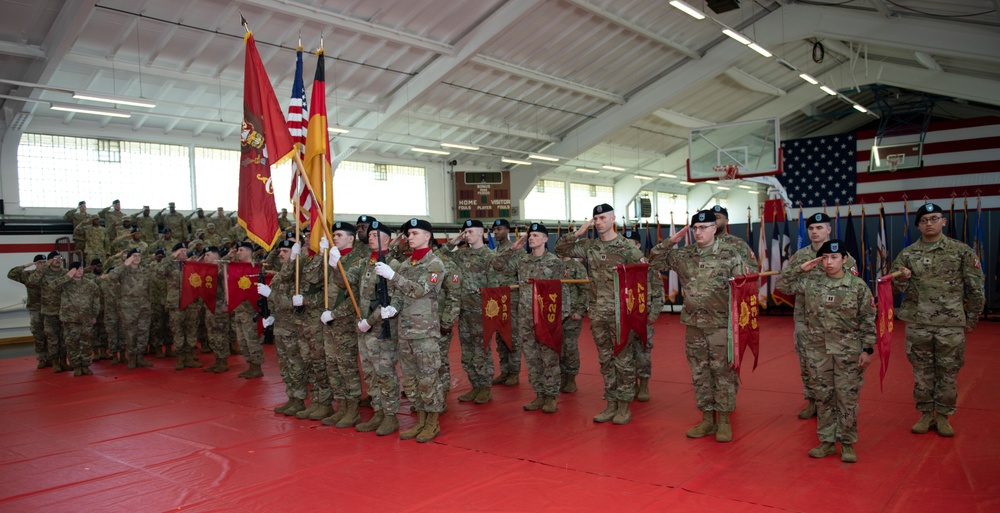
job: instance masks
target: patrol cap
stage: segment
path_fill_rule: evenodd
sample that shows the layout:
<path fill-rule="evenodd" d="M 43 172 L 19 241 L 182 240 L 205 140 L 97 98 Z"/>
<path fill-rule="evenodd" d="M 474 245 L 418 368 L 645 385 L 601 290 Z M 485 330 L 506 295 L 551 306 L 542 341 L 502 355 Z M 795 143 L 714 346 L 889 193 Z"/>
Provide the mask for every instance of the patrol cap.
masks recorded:
<path fill-rule="evenodd" d="M 826 242 L 819 248 L 816 255 L 819 257 L 828 254 L 838 253 L 846 257 L 848 253 L 844 242 L 838 239 L 834 239 Z"/>
<path fill-rule="evenodd" d="M 142 206 L 143 210 L 148 210 L 151 208 L 147 205 Z"/>
<path fill-rule="evenodd" d="M 827 214 L 823 213 L 818 213 L 810 216 L 806 219 L 806 226 L 808 227 L 814 224 L 823 223 L 829 224 L 831 222 L 831 218 Z"/>
<path fill-rule="evenodd" d="M 34 257 L 33 262 L 43 261 L 47 260 L 46 259 L 45 255 L 41 254 L 36 254 Z"/>
<path fill-rule="evenodd" d="M 715 205 L 710 209 L 715 215 L 721 214 L 725 216 L 728 220 L 728 210 L 720 205 Z"/>
<path fill-rule="evenodd" d="M 595 216 L 599 214 L 610 212 L 614 210 L 612 206 L 606 203 L 602 203 L 602 204 L 595 206 L 593 210 L 593 215 Z"/>
<path fill-rule="evenodd" d="M 485 228 L 482 222 L 478 220 L 472 219 L 468 219 L 463 224 L 463 229 L 470 228 Z"/>
<path fill-rule="evenodd" d="M 161 248 L 159 248 L 155 250 L 154 255 L 161 255 L 165 256 L 166 252 L 165 249 Z M 135 251 L 137 252 L 138 250 L 136 249 Z"/>
<path fill-rule="evenodd" d="M 547 228 L 541 223 L 532 223 L 528 229 L 528 234 L 535 232 L 544 233 L 547 237 L 548 232 Z"/>
<path fill-rule="evenodd" d="M 922 216 L 929 214 L 936 214 L 941 213 L 943 216 L 943 211 L 940 206 L 933 203 L 927 203 L 919 208 L 917 211 L 916 216 L 914 221 L 914 225 L 919 226 L 919 222 Z"/>
<path fill-rule="evenodd" d="M 168 205 L 170 207 L 175 207 L 175 202 L 169 202 Z"/>
<path fill-rule="evenodd" d="M 704 210 L 698 212 L 692 216 L 691 223 L 692 226 L 697 223 L 716 222 L 716 217 L 714 212 L 710 210 Z"/>
<path fill-rule="evenodd" d="M 90 263 L 90 266 L 103 266 L 103 263 L 101 259 L 99 258 L 95 258 L 97 259 L 93 259 Z"/>
<path fill-rule="evenodd" d="M 207 223 L 206 224 L 206 229 L 209 228 L 215 228 L 215 223 L 211 222 Z"/>
<path fill-rule="evenodd" d="M 180 243 L 175 244 L 170 252 L 174 252 L 180 249 L 187 249 L 186 245 L 182 242 L 178 242 Z"/>
<path fill-rule="evenodd" d="M 196 212 L 202 213 L 204 212 L 203 208 L 199 207 L 196 210 Z M 283 210 L 284 212 L 284 209 Z"/>
<path fill-rule="evenodd" d="M 137 248 L 132 248 L 127 251 L 125 257 L 126 259 L 130 257 L 134 254 L 139 254 L 140 250 Z"/>
<path fill-rule="evenodd" d="M 343 231 L 351 234 L 352 235 L 356 235 L 356 227 L 348 223 L 338 221 L 333 224 L 333 231 Z"/>
<path fill-rule="evenodd" d="M 54 258 L 61 258 L 61 254 L 57 251 L 52 251 L 47 255 L 46 260 L 50 260 Z"/>
<path fill-rule="evenodd" d="M 290 249 L 293 247 L 295 243 L 290 239 L 285 239 L 278 244 L 279 249 Z"/>
<path fill-rule="evenodd" d="M 370 228 L 381 232 L 391 237 L 392 233 L 391 228 L 378 221 L 372 221 Z M 374 219 L 369 216 L 368 219 Z"/>
<path fill-rule="evenodd" d="M 122 220 L 123 224 L 126 223 L 131 224 L 131 218 L 129 217 L 124 217 Z"/>
<path fill-rule="evenodd" d="M 69 263 L 68 270 L 72 270 L 77 269 L 82 267 L 82 263 L 78 261 L 76 262 Z"/>
<path fill-rule="evenodd" d="M 93 215 L 90 215 L 90 220 L 98 220 L 99 218 L 99 216 L 95 214 L 91 214 Z"/>
<path fill-rule="evenodd" d="M 507 228 L 508 229 L 512 228 L 511 227 L 509 221 L 505 219 L 496 219 L 493 223 L 494 228 L 502 226 Z"/>
<path fill-rule="evenodd" d="M 371 223 L 376 221 L 376 218 L 372 216 L 366 215 L 363 215 L 359 216 L 356 223 L 358 224 L 367 223 Z"/>
<path fill-rule="evenodd" d="M 634 230 L 629 229 L 624 231 L 624 238 L 629 239 L 639 242 L 641 242 L 640 234 Z"/>
<path fill-rule="evenodd" d="M 404 230 L 401 230 L 407 234 L 409 229 L 420 229 L 425 231 L 429 233 L 433 233 L 433 228 L 430 222 L 416 218 L 412 218 L 404 224 Z"/>

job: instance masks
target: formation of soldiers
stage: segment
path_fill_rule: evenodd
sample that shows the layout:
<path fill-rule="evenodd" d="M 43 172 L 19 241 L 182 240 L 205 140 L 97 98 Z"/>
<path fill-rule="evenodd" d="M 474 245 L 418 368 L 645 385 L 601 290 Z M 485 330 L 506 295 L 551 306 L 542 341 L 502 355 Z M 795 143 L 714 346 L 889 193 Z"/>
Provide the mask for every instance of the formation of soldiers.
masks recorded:
<path fill-rule="evenodd" d="M 39 367 L 87 376 L 92 361 L 107 359 L 135 368 L 153 365 L 144 355 L 176 358 L 176 370 L 201 367 L 197 348 L 216 357 L 205 372 L 226 373 L 230 354 L 241 353 L 248 367 L 239 376 L 250 379 L 262 376 L 263 353 L 254 305 L 244 300 L 229 316 L 222 286 L 213 312 L 201 299 L 179 310 L 180 278 L 184 262 L 215 263 L 224 277 L 228 262 L 262 262 L 274 278 L 257 286 L 268 308 L 261 325 L 272 332 L 287 401 L 273 409 L 277 413 L 384 436 L 397 433 L 401 392 L 410 400 L 418 422 L 398 436 L 424 443 L 438 437 L 451 383 L 448 350 L 457 324 L 462 366 L 472 387 L 457 397 L 459 402 L 490 403 L 492 386 L 518 386 L 522 353 L 535 397 L 523 410 L 557 413 L 559 394 L 575 392 L 580 364 L 578 342 L 583 316 L 588 315 L 604 384 L 605 409 L 593 416 L 596 423 L 628 424 L 632 400 L 649 401 L 653 325 L 664 304 L 662 273 L 676 271 L 685 290 L 681 321 L 686 326 L 685 349 L 701 419 L 685 436 L 728 442 L 734 437 L 731 420 L 740 383 L 727 358 L 728 278 L 758 270 L 755 254 L 745 242 L 725 232 L 729 212 L 719 206 L 695 213 L 689 225 L 651 249 L 648 263 L 632 230 L 616 231 L 614 207 L 602 203 L 576 232 L 558 237 L 553 253 L 548 251 L 549 231 L 542 223 L 530 223 L 524 235 L 511 242 L 509 221 L 500 218 L 490 225 L 498 247 L 488 248 L 484 223 L 467 219 L 460 234 L 441 246 L 429 221 L 413 218 L 396 230 L 365 214 L 354 223 L 335 222 L 328 235 L 289 230 L 269 254 L 251 243 L 220 207 L 213 222 L 199 209 L 194 220 L 177 213 L 173 204 L 151 218 L 148 207 L 128 217 L 116 202 L 96 216 L 87 215 L 85 202 L 67 214 L 89 265 L 73 262 L 66 271 L 58 251 L 11 270 L 7 277 L 25 284 Z M 817 417 L 819 445 L 808 453 L 817 458 L 834 454 L 839 441 L 843 462 L 856 462 L 857 400 L 875 345 L 874 303 L 842 241 L 830 240 L 830 217 L 818 213 L 807 221 L 811 244 L 798 252 L 779 278 L 779 289 L 797 295 L 794 339 L 806 403 L 799 418 Z M 914 367 L 914 397 L 921 417 L 912 432 L 954 436 L 948 417 L 955 413 L 955 378 L 962 362 L 966 332 L 975 326 L 984 304 L 982 268 L 969 248 L 942 235 L 945 220 L 935 204 L 927 204 L 916 213 L 922 238 L 897 256 L 895 290 L 906 294 L 899 316 L 907 322 L 907 354 Z M 633 332 L 622 350 L 616 352 L 614 266 L 649 263 L 647 344 Z M 530 280 L 583 280 L 562 285 L 562 353 L 535 340 Z M 483 344 L 482 287 L 512 286 L 512 340 L 497 340 L 499 371 L 494 377 L 492 346 Z M 375 415 L 361 423 L 361 407 L 370 406 Z M 319 237 L 318 252 L 308 251 L 311 237 Z M 695 242 L 678 248 L 689 231 Z M 98 221 L 116 227 L 114 238 Z M 293 226 L 283 211 L 282 229 Z M 369 398 L 363 398 L 361 380 L 366 381 Z M 594 226 L 597 238 L 584 237 Z"/>

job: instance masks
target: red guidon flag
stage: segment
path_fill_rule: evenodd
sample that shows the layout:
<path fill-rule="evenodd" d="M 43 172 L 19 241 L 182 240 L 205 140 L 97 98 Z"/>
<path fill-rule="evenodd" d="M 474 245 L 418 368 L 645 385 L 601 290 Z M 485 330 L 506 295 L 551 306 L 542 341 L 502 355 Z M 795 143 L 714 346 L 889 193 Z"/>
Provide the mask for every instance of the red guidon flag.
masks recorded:
<path fill-rule="evenodd" d="M 753 370 L 757 367 L 759 351 L 759 310 L 758 306 L 759 280 L 759 274 L 750 274 L 732 277 L 729 281 L 730 294 L 728 355 L 731 367 L 738 373 L 740 369 L 743 356 L 748 346 L 754 356 Z"/>
<path fill-rule="evenodd" d="M 876 322 L 877 342 L 880 364 L 880 386 L 884 392 L 884 378 L 888 368 L 894 324 L 894 314 L 892 288 L 892 275 L 887 275 L 880 279 L 877 286 L 877 318 Z"/>
<path fill-rule="evenodd" d="M 241 145 L 238 212 L 238 223 L 245 228 L 248 238 L 269 251 L 275 243 L 280 233 L 270 167 L 291 158 L 295 149 L 282 112 L 274 93 L 256 47 L 252 33 L 248 31 L 244 38 L 246 49 L 244 93 L 244 113 L 241 131 Z"/>
<path fill-rule="evenodd" d="M 256 307 L 256 303 L 260 296 L 257 291 L 257 286 L 259 279 L 260 268 L 256 264 L 240 262 L 229 262 L 227 272 L 227 294 L 228 312 L 232 312 L 238 305 L 244 301 L 248 301 Z"/>
<path fill-rule="evenodd" d="M 554 350 L 557 354 L 561 355 L 562 341 L 562 284 L 560 280 L 531 280 L 533 297 L 532 308 L 534 327 L 534 334 L 537 342 Z"/>
<path fill-rule="evenodd" d="M 215 310 L 218 281 L 218 264 L 210 263 L 184 262 L 182 277 L 182 286 L 180 298 L 179 309 L 183 310 L 198 298 L 202 298 L 208 309 L 214 314 Z"/>
<path fill-rule="evenodd" d="M 511 291 L 509 285 L 504 287 L 480 288 L 482 299 L 482 312 L 484 340 L 484 350 L 488 348 L 494 333 L 499 331 L 500 339 L 512 350 L 510 343 L 512 330 L 511 323 L 511 308 L 510 301 Z"/>
<path fill-rule="evenodd" d="M 627 265 L 616 265 L 615 270 L 616 328 L 619 335 L 614 347 L 613 356 L 618 354 L 626 345 L 631 331 L 635 331 L 644 347 L 648 344 L 647 320 L 648 278 L 648 263 Z"/>

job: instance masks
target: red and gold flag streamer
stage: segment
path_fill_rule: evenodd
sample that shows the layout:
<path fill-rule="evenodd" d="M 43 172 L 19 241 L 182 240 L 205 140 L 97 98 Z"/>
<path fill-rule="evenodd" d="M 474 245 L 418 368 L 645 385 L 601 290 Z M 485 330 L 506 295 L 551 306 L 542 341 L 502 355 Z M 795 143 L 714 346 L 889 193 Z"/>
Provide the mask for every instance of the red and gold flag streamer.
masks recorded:
<path fill-rule="evenodd" d="M 615 265 L 616 317 L 616 325 L 618 337 L 614 347 L 613 355 L 617 355 L 627 344 L 630 332 L 634 330 L 645 348 L 648 342 L 647 319 L 647 300 L 649 292 L 648 279 L 648 264 Z"/>
<path fill-rule="evenodd" d="M 259 268 L 256 264 L 241 262 L 229 262 L 227 272 L 227 294 L 228 312 L 232 312 L 238 305 L 244 301 L 248 301 L 256 307 L 256 302 L 260 297 L 257 291 L 257 286 L 259 279 Z"/>
<path fill-rule="evenodd" d="M 760 287 L 758 274 L 749 274 L 732 277 L 729 281 L 730 289 L 730 311 L 729 354 L 731 367 L 738 373 L 740 369 L 742 360 L 747 348 L 754 354 L 753 370 L 757 368 L 759 352 L 759 309 L 758 296 Z"/>
<path fill-rule="evenodd" d="M 892 287 L 892 275 L 887 275 L 879 280 L 877 286 L 877 316 L 876 320 L 877 342 L 880 364 L 880 386 L 884 392 L 884 378 L 887 371 L 891 349 L 892 336 L 894 328 L 894 313 Z"/>
<path fill-rule="evenodd" d="M 562 284 L 560 280 L 532 280 L 532 292 L 533 296 L 532 309 L 534 324 L 534 334 L 537 342 L 554 350 L 557 354 L 561 355 L 562 341 Z"/>
<path fill-rule="evenodd" d="M 507 345 L 509 349 L 513 350 L 510 342 L 512 333 L 511 316 L 511 290 L 509 286 L 486 288 L 480 288 L 482 299 L 482 316 L 484 340 L 484 350 L 488 348 L 494 333 L 499 332 L 500 339 Z"/>
<path fill-rule="evenodd" d="M 214 314 L 215 310 L 218 281 L 218 264 L 212 263 L 184 262 L 182 277 L 182 284 L 179 309 L 183 310 L 200 296 L 209 310 Z"/>

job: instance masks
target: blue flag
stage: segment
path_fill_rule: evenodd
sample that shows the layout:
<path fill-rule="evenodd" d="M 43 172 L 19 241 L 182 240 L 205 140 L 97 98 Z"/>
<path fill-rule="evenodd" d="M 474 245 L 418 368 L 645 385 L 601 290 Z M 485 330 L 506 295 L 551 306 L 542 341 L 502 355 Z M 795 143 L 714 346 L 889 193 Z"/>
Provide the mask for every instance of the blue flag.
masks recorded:
<path fill-rule="evenodd" d="M 496 249 L 496 242 L 492 233 L 488 233 L 488 245 L 489 249 L 494 250 Z"/>
<path fill-rule="evenodd" d="M 809 244 L 809 240 L 807 234 L 804 218 L 800 208 L 799 215 L 798 237 L 797 246 L 797 250 L 802 248 Z"/>
<path fill-rule="evenodd" d="M 847 250 L 850 255 L 854 257 L 859 267 L 862 266 L 862 259 L 859 250 L 853 222 L 853 214 L 849 209 L 846 221 L 846 234 L 844 240 L 847 246 Z"/>

